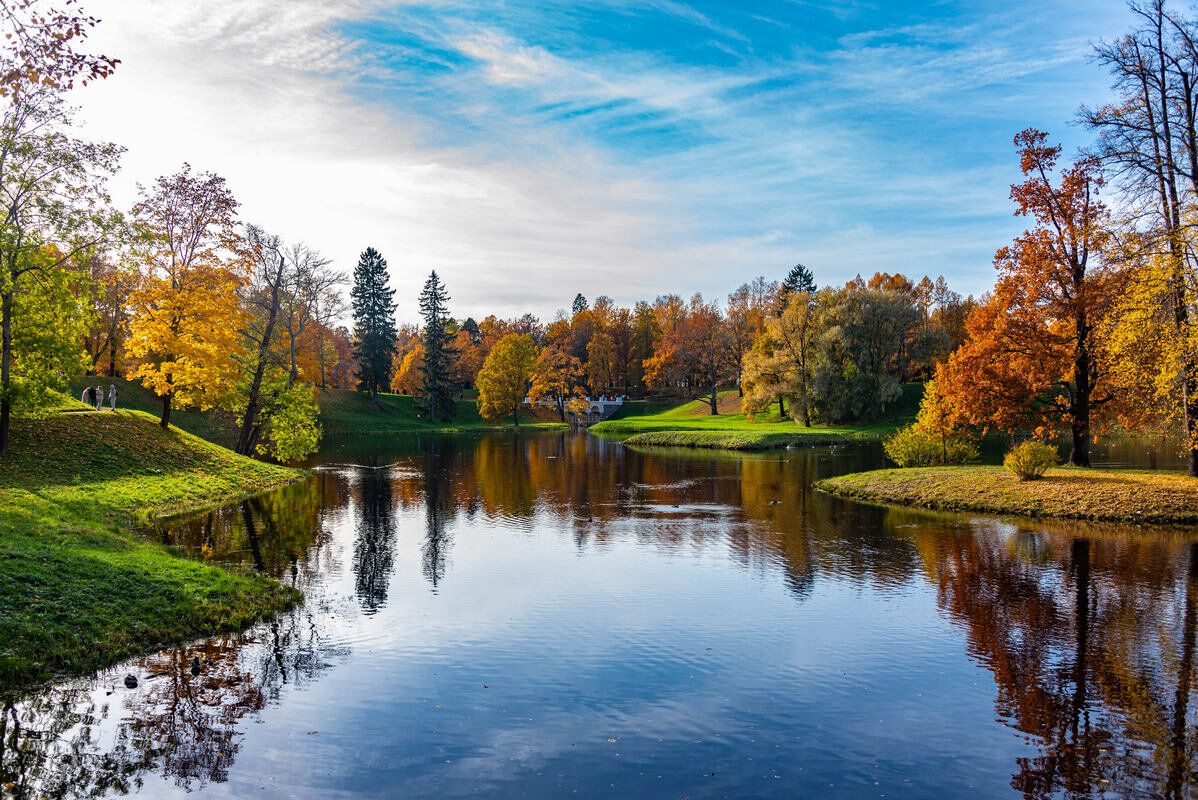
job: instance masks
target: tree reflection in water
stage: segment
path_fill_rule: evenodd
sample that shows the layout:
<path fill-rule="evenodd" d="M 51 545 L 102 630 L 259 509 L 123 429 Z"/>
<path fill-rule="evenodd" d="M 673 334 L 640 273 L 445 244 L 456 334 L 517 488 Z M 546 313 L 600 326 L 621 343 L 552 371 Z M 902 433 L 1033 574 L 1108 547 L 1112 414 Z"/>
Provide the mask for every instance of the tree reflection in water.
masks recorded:
<path fill-rule="evenodd" d="M 393 568 L 396 531 L 394 520 L 390 468 L 376 464 L 357 470 L 358 502 L 362 511 L 354 548 L 353 566 L 356 579 L 356 591 L 364 612 L 372 615 L 385 605 Z"/>
<path fill-rule="evenodd" d="M 349 655 L 348 647 L 330 642 L 327 617 L 320 612 L 318 572 L 329 565 L 323 551 L 329 536 L 320 524 L 321 484 L 315 480 L 291 485 L 275 493 L 186 520 L 167 522 L 160 532 L 163 541 L 226 563 L 250 562 L 257 569 L 304 588 L 310 594 L 307 604 L 242 634 L 215 637 L 192 646 L 176 648 L 143 657 L 89 680 L 70 680 L 17 702 L 6 698 L 0 723 L 0 782 L 5 798 L 77 798 L 129 793 L 141 787 L 147 774 L 153 773 L 189 790 L 225 781 L 241 746 L 240 720 L 278 699 L 283 686 L 314 681 L 323 671 Z M 118 687 L 123 674 L 138 674 L 141 686 L 131 691 Z"/>
<path fill-rule="evenodd" d="M 671 451 L 637 453 L 596 437 L 538 434 L 423 439 L 408 450 L 359 460 L 366 465 L 323 470 L 313 478 L 266 496 L 161 527 L 162 541 L 215 561 L 257 569 L 306 590 L 303 607 L 247 633 L 148 656 L 94 681 L 70 681 L 6 706 L 0 722 L 0 781 L 14 797 L 80 797 L 136 791 L 152 772 L 190 790 L 226 780 L 242 748 L 245 718 L 282 699 L 284 686 L 314 681 L 349 651 L 333 637 L 341 610 L 322 584 L 352 558 L 344 594 L 351 613 L 372 617 L 385 608 L 402 552 L 398 519 L 423 520 L 419 568 L 432 592 L 446 593 L 454 529 L 468 523 L 562 537 L 576 555 L 630 541 L 650 554 L 720 553 L 737 567 L 783 583 L 796 602 L 805 602 L 825 584 L 847 584 L 870 602 L 883 603 L 892 592 L 922 592 L 961 630 L 967 654 L 992 673 L 998 719 L 1024 737 L 1032 750 L 1010 764 L 1010 788 L 1028 798 L 1067 796 L 1186 797 L 1195 787 L 1194 645 L 1198 612 L 1198 545 L 1172 534 L 1061 523 L 1020 523 L 883 509 L 842 502 L 810 491 L 810 483 L 830 473 L 876 466 L 878 454 L 868 446 L 837 452 L 804 450 L 750 457 Z M 127 669 L 143 676 L 138 691 L 108 690 Z M 200 658 L 200 674 L 190 672 L 192 657 Z"/>

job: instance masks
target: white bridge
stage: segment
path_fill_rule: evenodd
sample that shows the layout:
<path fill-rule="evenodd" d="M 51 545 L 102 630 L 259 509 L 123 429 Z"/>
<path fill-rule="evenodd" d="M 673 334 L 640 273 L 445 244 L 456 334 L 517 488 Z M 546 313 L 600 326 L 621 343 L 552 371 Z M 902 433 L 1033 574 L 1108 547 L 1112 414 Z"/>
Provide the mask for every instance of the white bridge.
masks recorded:
<path fill-rule="evenodd" d="M 588 397 L 584 399 L 590 407 L 585 420 L 579 420 L 588 425 L 609 418 L 617 412 L 626 399 L 621 396 L 601 396 L 597 399 Z M 557 409 L 557 401 L 546 398 L 540 398 L 535 405 Z M 530 398 L 526 397 L 524 403 L 530 403 Z"/>

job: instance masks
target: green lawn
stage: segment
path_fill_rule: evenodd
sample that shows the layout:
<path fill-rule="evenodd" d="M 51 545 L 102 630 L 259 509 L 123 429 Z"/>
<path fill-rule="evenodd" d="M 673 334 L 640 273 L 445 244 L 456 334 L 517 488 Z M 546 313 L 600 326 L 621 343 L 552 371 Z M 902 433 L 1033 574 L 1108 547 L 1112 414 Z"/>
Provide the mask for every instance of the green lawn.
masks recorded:
<path fill-rule="evenodd" d="M 816 445 L 857 438 L 882 438 L 913 419 L 922 393 L 922 384 L 904 384 L 902 398 L 897 402 L 886 420 L 857 425 L 816 425 L 807 429 L 787 417 L 781 417 L 776 410 L 751 420 L 741 413 L 725 413 L 710 415 L 708 402 L 702 398 L 656 413 L 616 418 L 598 423 L 590 428 L 591 433 L 629 435 L 628 444 L 736 449 L 765 449 L 790 445 Z M 719 394 L 718 405 L 725 408 L 736 408 L 736 390 L 727 390 Z"/>
<path fill-rule="evenodd" d="M 261 576 L 234 573 L 180 557 L 156 545 L 137 540 L 129 529 L 153 516 L 230 500 L 287 483 L 304 473 L 248 459 L 178 429 L 163 431 L 152 416 L 132 410 L 114 413 L 58 413 L 42 419 L 15 418 L 10 453 L 0 461 L 0 692 L 63 674 L 85 672 L 152 648 L 214 633 L 238 629 L 298 602 L 299 593 Z"/>
<path fill-rule="evenodd" d="M 844 497 L 871 502 L 946 510 L 976 511 L 1029 516 L 1154 523 L 1198 523 L 1198 481 L 1179 472 L 1070 468 L 1050 469 L 1042 479 L 1020 482 L 1004 468 L 995 466 L 956 466 L 902 469 L 886 469 L 840 476 L 817 482 L 817 488 Z"/>
<path fill-rule="evenodd" d="M 161 399 L 138 381 L 102 376 L 84 376 L 70 379 L 68 393 L 77 405 L 84 386 L 102 386 L 106 392 L 104 408 L 108 408 L 107 393 L 110 384 L 117 388 L 118 409 L 129 409 L 147 412 L 157 418 L 161 417 Z M 232 447 L 236 440 L 236 427 L 231 415 L 183 409 L 176 407 L 171 410 L 171 423 L 183 430 L 226 447 Z"/>
<path fill-rule="evenodd" d="M 327 389 L 320 392 L 321 423 L 326 435 L 424 431 L 441 431 L 445 432 L 513 427 L 510 416 L 501 422 L 491 423 L 482 419 L 477 412 L 476 393 L 472 391 L 465 392 L 462 400 L 458 401 L 453 420 L 431 423 L 417 412 L 417 397 L 392 394 L 379 394 L 378 406 L 373 405 L 368 394 L 347 390 Z M 523 408 L 520 417 L 520 427 L 560 427 L 562 423 L 532 416 L 529 409 Z"/>

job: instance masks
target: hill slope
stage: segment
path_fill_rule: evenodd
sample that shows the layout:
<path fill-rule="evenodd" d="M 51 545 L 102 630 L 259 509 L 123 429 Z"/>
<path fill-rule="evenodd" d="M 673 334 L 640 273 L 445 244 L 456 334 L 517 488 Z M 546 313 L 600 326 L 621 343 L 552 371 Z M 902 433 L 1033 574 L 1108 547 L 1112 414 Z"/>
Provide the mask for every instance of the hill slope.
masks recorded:
<path fill-rule="evenodd" d="M 247 459 L 178 429 L 161 430 L 152 416 L 138 411 L 61 413 L 42 419 L 14 418 L 10 454 L 0 460 L 0 691 L 64 673 L 84 672 L 151 648 L 217 632 L 239 629 L 298 601 L 298 592 L 261 576 L 237 574 L 173 555 L 159 546 L 135 540 L 128 527 L 151 516 L 233 499 L 294 480 L 303 473 Z"/>

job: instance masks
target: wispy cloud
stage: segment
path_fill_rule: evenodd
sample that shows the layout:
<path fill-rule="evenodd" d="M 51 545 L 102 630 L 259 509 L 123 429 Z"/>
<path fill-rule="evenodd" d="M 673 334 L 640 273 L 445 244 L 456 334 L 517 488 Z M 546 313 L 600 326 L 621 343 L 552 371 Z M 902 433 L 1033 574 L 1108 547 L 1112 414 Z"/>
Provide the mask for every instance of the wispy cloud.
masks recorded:
<path fill-rule="evenodd" d="M 424 274 L 434 266 L 447 276 L 459 314 L 551 313 L 579 291 L 622 299 L 696 289 L 718 297 L 759 271 L 777 276 L 797 259 L 811 264 L 829 284 L 871 270 L 942 273 L 967 292 L 990 284 L 989 256 L 1017 229 L 1005 196 L 1015 170 L 1009 137 L 1029 123 L 1048 128 L 1072 146 L 1081 134 L 1065 126 L 1079 102 L 1100 100 L 1106 79 L 1086 63 L 1087 41 L 1118 33 L 1125 23 L 1121 7 L 958 4 L 765 3 L 747 11 L 726 3 L 675 0 L 496 4 L 479 0 L 249 0 L 235 4 L 206 0 L 89 0 L 88 10 L 105 19 L 96 42 L 124 61 L 116 76 L 79 94 L 94 133 L 131 147 L 121 194 L 186 160 L 227 175 L 243 202 L 243 216 L 319 247 L 348 267 L 368 243 L 386 254 L 407 317 Z"/>

